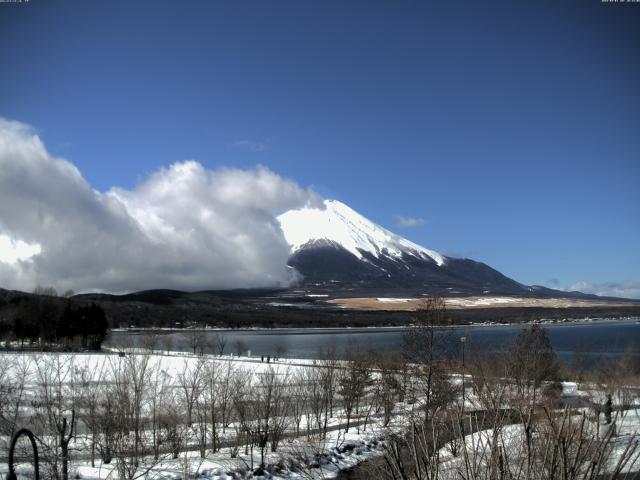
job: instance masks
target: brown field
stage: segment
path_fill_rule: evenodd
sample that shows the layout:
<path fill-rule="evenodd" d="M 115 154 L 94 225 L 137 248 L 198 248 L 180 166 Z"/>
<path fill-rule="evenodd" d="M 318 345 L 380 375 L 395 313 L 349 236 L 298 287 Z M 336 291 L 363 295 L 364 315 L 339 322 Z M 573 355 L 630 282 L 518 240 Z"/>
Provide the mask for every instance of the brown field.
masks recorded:
<path fill-rule="evenodd" d="M 555 308 L 596 307 L 615 307 L 638 306 L 637 302 L 588 299 L 544 298 L 496 297 L 486 297 L 475 296 L 471 297 L 458 297 L 444 298 L 448 309 L 474 309 L 528 307 Z M 339 298 L 330 300 L 327 302 L 346 308 L 360 310 L 385 311 L 412 311 L 419 307 L 424 300 L 420 298 Z"/>

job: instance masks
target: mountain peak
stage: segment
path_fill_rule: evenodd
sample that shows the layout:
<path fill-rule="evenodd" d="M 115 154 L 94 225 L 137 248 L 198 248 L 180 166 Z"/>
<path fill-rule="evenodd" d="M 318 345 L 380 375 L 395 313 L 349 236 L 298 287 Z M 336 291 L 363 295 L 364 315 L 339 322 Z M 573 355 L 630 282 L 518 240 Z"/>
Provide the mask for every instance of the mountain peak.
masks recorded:
<path fill-rule="evenodd" d="M 363 259 L 365 254 L 369 254 L 376 258 L 383 256 L 394 258 L 402 258 L 404 254 L 423 259 L 429 258 L 439 266 L 445 264 L 446 258 L 438 252 L 427 249 L 393 233 L 369 220 L 340 201 L 334 200 L 324 200 L 322 208 L 306 207 L 301 209 L 288 211 L 278 217 L 283 232 L 294 253 L 307 244 L 321 240 L 333 242 L 341 246 L 359 259 Z"/>
<path fill-rule="evenodd" d="M 513 295 L 529 297 L 578 297 L 582 295 L 523 285 L 485 264 L 469 259 L 447 257 L 416 244 L 372 222 L 341 202 L 334 200 L 324 200 L 321 205 L 288 211 L 278 217 L 285 238 L 291 247 L 289 265 L 297 270 L 302 276 L 301 285 L 314 291 L 350 297 L 395 294 L 412 297 L 434 294 L 449 296 L 490 295 Z"/>

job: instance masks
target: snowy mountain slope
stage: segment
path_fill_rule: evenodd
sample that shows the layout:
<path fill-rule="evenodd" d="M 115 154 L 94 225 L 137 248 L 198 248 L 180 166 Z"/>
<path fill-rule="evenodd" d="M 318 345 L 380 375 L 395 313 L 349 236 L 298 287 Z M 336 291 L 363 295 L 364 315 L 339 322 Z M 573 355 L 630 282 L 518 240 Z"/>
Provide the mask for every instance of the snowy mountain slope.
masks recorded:
<path fill-rule="evenodd" d="M 289 211 L 281 215 L 279 219 L 284 235 L 291 247 L 290 265 L 296 268 L 304 277 L 303 284 L 317 289 L 338 290 L 355 295 L 357 291 L 383 291 L 400 290 L 417 295 L 436 292 L 449 295 L 485 294 L 490 293 L 530 295 L 532 290 L 482 263 L 471 260 L 447 257 L 409 241 L 370 221 L 343 203 L 333 200 L 326 200 L 323 208 L 307 208 Z"/>
<path fill-rule="evenodd" d="M 420 246 L 395 234 L 365 218 L 343 203 L 335 200 L 324 200 L 325 209 L 313 208 L 307 208 L 289 211 L 278 217 L 286 239 L 292 247 L 292 252 L 296 252 L 309 242 L 322 240 L 336 243 L 360 259 L 364 259 L 364 253 L 368 253 L 378 258 L 382 255 L 399 258 L 404 254 L 410 255 L 420 258 L 430 258 L 440 266 L 445 262 L 445 257 L 438 253 Z"/>

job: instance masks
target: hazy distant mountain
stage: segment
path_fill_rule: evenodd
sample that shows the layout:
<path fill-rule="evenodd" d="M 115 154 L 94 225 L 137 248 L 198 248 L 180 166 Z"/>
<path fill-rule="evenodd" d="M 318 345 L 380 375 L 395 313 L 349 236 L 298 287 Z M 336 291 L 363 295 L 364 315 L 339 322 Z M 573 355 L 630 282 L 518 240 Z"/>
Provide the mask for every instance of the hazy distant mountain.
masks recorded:
<path fill-rule="evenodd" d="M 531 296 L 583 296 L 579 292 L 570 293 L 538 287 L 527 286 L 509 278 L 487 265 L 473 260 L 448 257 L 414 243 L 374 223 L 339 201 L 326 200 L 323 208 L 307 208 L 289 211 L 280 216 L 279 220 L 285 236 L 291 247 L 290 265 L 296 268 L 303 276 L 302 285 L 312 288 L 355 293 L 395 291 L 401 291 L 411 295 L 438 293 L 445 295 L 496 294 Z"/>

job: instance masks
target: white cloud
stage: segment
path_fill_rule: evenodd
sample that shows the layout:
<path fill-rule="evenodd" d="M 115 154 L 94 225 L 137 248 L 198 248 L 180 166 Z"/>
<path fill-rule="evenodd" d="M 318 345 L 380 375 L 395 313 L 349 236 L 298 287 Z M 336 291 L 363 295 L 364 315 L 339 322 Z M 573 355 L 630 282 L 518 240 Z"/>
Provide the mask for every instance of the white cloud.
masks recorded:
<path fill-rule="evenodd" d="M 70 288 L 76 291 L 98 290 L 120 292 L 151 288 L 197 289 L 278 286 L 288 285 L 295 274 L 286 264 L 289 250 L 276 217 L 282 211 L 320 202 L 315 193 L 263 167 L 247 170 L 228 168 L 208 170 L 195 161 L 179 162 L 158 171 L 132 190 L 113 188 L 106 192 L 98 192 L 89 185 L 76 167 L 66 160 L 51 156 L 36 133 L 29 126 L 0 118 L 0 288 L 32 289 L 36 284 L 51 285 L 62 291 Z"/>
<path fill-rule="evenodd" d="M 0 262 L 4 262 L 10 264 L 14 264 L 20 261 L 28 260 L 28 259 L 41 252 L 41 248 L 39 244 L 28 244 L 20 240 L 16 241 L 6 235 L 0 234 Z"/>
<path fill-rule="evenodd" d="M 396 218 L 396 225 L 401 228 L 410 228 L 417 227 L 421 226 L 425 224 L 425 220 L 421 218 L 403 217 L 405 216 L 398 215 Z"/>
<path fill-rule="evenodd" d="M 576 291 L 603 296 L 608 296 L 626 298 L 640 299 L 640 282 L 632 281 L 593 283 L 582 281 L 571 285 L 565 290 L 572 291 Z"/>

